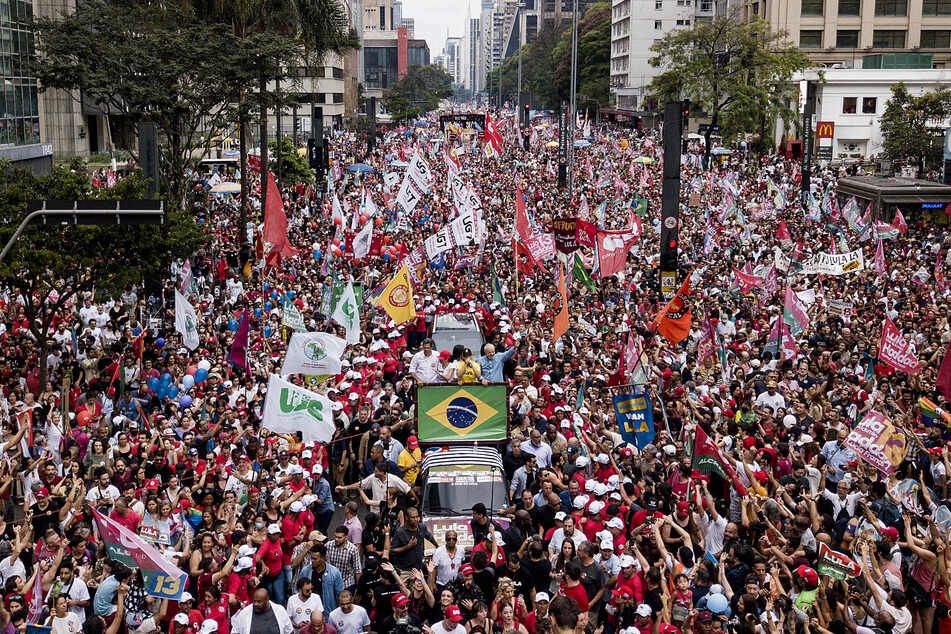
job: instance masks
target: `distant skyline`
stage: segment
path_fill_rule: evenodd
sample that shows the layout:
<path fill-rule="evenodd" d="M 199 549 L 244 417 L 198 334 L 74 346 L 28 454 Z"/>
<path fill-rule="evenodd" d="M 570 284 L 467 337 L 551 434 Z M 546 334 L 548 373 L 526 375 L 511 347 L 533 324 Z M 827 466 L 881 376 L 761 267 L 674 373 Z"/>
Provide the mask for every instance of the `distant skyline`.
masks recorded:
<path fill-rule="evenodd" d="M 403 16 L 415 19 L 415 39 L 426 39 L 432 59 L 441 54 L 447 37 L 447 27 L 449 36 L 460 37 L 464 36 L 464 30 L 466 14 L 466 3 L 468 2 L 472 18 L 478 16 L 481 11 L 481 0 L 402 0 L 403 10 Z"/>

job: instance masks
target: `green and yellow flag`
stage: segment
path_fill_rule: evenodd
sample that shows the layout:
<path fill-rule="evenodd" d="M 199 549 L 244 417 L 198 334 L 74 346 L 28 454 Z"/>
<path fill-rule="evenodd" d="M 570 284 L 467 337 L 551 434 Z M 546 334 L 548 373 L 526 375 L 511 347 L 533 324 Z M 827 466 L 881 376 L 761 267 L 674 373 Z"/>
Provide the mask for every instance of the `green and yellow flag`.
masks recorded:
<path fill-rule="evenodd" d="M 587 288 L 593 292 L 597 292 L 597 289 L 590 275 L 581 262 L 579 255 L 575 252 L 572 270 L 572 274 L 575 279 L 583 283 Z"/>
<path fill-rule="evenodd" d="M 417 389 L 418 417 L 418 436 L 420 442 L 464 442 L 505 440 L 507 433 L 507 391 L 505 385 L 468 385 L 462 386 L 446 385 L 421 386 Z"/>

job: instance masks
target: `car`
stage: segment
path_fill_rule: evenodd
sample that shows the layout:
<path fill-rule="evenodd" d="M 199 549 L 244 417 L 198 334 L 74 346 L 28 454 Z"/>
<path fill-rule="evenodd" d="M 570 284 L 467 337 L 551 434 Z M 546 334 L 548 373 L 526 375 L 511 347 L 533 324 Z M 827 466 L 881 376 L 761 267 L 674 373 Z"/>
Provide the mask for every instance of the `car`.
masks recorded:
<path fill-rule="evenodd" d="M 424 456 L 421 468 L 421 476 L 423 480 L 422 507 L 423 522 L 436 541 L 436 545 L 426 544 L 425 553 L 430 556 L 435 548 L 445 543 L 445 534 L 451 530 L 456 532 L 458 539 L 457 546 L 469 550 L 474 546 L 470 525 L 472 507 L 479 502 L 484 503 L 494 521 L 505 529 L 510 521 L 497 515 L 509 505 L 508 484 L 506 480 L 501 456 L 495 447 L 450 446 L 431 450 Z"/>
<path fill-rule="evenodd" d="M 470 349 L 474 357 L 480 357 L 484 340 L 480 325 L 473 314 L 465 313 L 442 313 L 435 316 L 431 337 L 436 351 L 446 350 L 451 352 L 456 345 L 460 345 Z"/>

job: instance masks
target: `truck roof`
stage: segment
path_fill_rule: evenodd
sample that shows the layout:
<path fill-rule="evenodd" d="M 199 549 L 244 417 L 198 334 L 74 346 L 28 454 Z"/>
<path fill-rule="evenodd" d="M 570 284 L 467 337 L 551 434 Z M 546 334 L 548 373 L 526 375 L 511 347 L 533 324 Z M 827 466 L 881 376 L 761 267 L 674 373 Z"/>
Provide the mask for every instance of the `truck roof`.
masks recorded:
<path fill-rule="evenodd" d="M 422 470 L 426 471 L 433 467 L 447 466 L 452 467 L 463 465 L 479 465 L 503 470 L 502 459 L 498 451 L 492 447 L 459 446 L 430 449 L 423 458 Z"/>

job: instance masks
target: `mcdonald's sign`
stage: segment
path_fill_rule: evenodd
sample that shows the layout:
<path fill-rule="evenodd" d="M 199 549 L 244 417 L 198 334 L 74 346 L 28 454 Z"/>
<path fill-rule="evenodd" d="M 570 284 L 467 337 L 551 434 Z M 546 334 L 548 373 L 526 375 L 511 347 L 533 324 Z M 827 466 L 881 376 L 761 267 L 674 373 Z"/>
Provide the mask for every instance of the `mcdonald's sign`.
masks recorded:
<path fill-rule="evenodd" d="M 835 125 L 833 121 L 819 121 L 816 125 L 816 139 L 822 139 L 826 138 L 831 139 L 834 137 L 834 127 Z"/>

